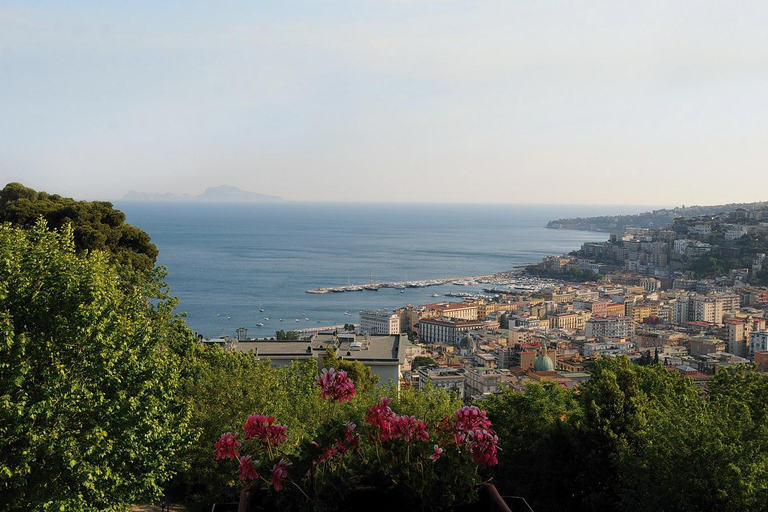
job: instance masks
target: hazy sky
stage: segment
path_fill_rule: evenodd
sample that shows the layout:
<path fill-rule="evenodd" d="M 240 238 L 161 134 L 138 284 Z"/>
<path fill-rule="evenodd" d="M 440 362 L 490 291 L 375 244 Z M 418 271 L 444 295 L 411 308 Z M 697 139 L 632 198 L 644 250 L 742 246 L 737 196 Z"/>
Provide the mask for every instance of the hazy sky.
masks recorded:
<path fill-rule="evenodd" d="M 292 200 L 560 203 L 707 204 L 768 200 L 768 2 L 648 1 L 343 0 L 61 2 L 0 0 L 0 179 L 83 199 L 116 199 L 129 190 L 199 194 L 208 186 L 227 184 Z"/>

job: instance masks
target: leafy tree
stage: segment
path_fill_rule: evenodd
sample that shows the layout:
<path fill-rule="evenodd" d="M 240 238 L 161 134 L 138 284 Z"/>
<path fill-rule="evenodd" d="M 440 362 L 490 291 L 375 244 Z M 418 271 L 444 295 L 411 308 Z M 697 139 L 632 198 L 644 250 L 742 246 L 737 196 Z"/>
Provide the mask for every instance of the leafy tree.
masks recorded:
<path fill-rule="evenodd" d="M 179 398 L 180 362 L 177 355 L 191 345 L 194 336 L 172 314 L 175 303 L 163 293 L 160 271 L 127 282 L 103 253 L 76 253 L 72 226 L 65 226 L 61 232 L 50 232 L 42 220 L 26 231 L 6 224 L 0 227 L 0 445 L 0 507 L 4 510 L 116 510 L 142 497 L 157 497 L 165 480 L 177 469 L 176 452 L 190 441 L 188 408 Z"/>
<path fill-rule="evenodd" d="M 296 331 L 287 331 L 282 330 L 276 331 L 276 340 L 283 341 L 295 341 L 299 340 L 300 336 Z"/>
<path fill-rule="evenodd" d="M 116 262 L 141 270 L 150 271 L 154 266 L 158 252 L 147 233 L 134 226 L 124 223 L 125 215 L 107 202 L 76 201 L 72 199 L 33 190 L 18 183 L 9 183 L 0 192 L 0 222 L 8 222 L 24 228 L 32 228 L 41 217 L 46 220 L 49 228 L 54 230 L 70 224 L 73 228 L 74 244 L 78 251 L 93 251 L 98 250 L 108 252 Z"/>
<path fill-rule="evenodd" d="M 578 427 L 581 423 L 582 412 L 576 396 L 571 390 L 560 388 L 553 382 L 527 384 L 525 393 L 515 392 L 508 388 L 498 395 L 493 395 L 483 404 L 498 436 L 500 445 L 499 465 L 496 472 L 496 484 L 502 494 L 523 496 L 536 511 L 560 510 L 579 510 L 581 496 L 575 478 L 583 469 L 580 459 Z"/>
<path fill-rule="evenodd" d="M 435 365 L 436 363 L 431 357 L 425 356 L 416 356 L 412 361 L 411 365 L 411 369 L 414 370 L 422 366 L 426 366 Z"/>

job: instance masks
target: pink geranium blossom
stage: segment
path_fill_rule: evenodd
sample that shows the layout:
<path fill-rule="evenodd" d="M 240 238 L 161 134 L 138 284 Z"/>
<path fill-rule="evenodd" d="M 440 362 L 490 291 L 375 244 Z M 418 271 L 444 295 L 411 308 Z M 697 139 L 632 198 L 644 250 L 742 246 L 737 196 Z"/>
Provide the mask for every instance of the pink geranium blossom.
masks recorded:
<path fill-rule="evenodd" d="M 254 461 L 250 456 L 246 455 L 240 459 L 240 467 L 239 465 L 240 479 L 241 481 L 250 480 L 254 480 L 259 478 L 259 474 L 256 469 L 256 465 L 260 462 L 258 460 Z"/>
<path fill-rule="evenodd" d="M 396 416 L 392 410 L 387 406 L 392 402 L 390 398 L 382 397 L 377 404 L 367 410 L 366 422 L 376 429 L 378 438 L 382 441 L 388 440 L 394 433 L 393 421 L 395 420 Z"/>
<path fill-rule="evenodd" d="M 440 459 L 441 455 L 446 451 L 437 444 L 435 444 L 434 447 L 434 453 L 429 457 L 432 461 L 436 461 Z"/>
<path fill-rule="evenodd" d="M 422 421 L 417 419 L 413 416 L 397 416 L 392 421 L 394 436 L 408 443 L 415 439 L 421 441 L 426 441 L 429 437 L 426 426 Z"/>
<path fill-rule="evenodd" d="M 258 440 L 263 443 L 277 446 L 286 440 L 287 425 L 274 425 L 275 418 L 262 415 L 250 415 L 244 425 L 245 439 L 248 440 L 253 438 Z"/>
<path fill-rule="evenodd" d="M 287 468 L 290 464 L 289 462 L 282 458 L 279 462 L 274 465 L 272 469 L 271 480 L 272 485 L 275 491 L 280 491 L 283 487 L 283 483 L 289 479 Z"/>
<path fill-rule="evenodd" d="M 497 449 L 498 437 L 491 431 L 478 429 L 470 433 L 471 441 L 471 456 L 473 460 L 479 467 L 484 468 L 498 464 L 497 453 Z"/>
<path fill-rule="evenodd" d="M 237 433 L 233 434 L 230 432 L 223 433 L 219 441 L 214 444 L 216 461 L 222 458 L 236 459 L 240 455 L 237 449 L 241 444 L 237 439 L 238 435 Z"/>
<path fill-rule="evenodd" d="M 330 398 L 335 401 L 340 402 L 347 401 L 351 402 L 356 392 L 353 380 L 349 378 L 346 371 L 342 371 L 336 372 L 333 368 L 329 369 L 324 368 L 319 376 L 316 377 L 316 385 L 321 389 L 321 396 L 323 399 Z"/>

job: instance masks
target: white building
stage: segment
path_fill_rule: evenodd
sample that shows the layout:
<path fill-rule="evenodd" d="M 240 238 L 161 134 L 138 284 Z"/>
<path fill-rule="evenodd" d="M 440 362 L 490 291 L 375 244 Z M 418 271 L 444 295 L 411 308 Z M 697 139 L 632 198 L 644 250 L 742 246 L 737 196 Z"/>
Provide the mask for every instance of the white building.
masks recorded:
<path fill-rule="evenodd" d="M 609 356 L 626 355 L 634 348 L 634 344 L 626 341 L 609 341 L 611 342 L 589 343 L 585 343 L 583 346 L 583 355 L 586 357 L 590 357 L 601 356 L 599 357 Z"/>
<path fill-rule="evenodd" d="M 756 332 L 752 332 L 750 336 L 749 357 L 753 360 L 755 352 L 763 351 L 768 350 L 768 331 L 758 331 Z"/>
<path fill-rule="evenodd" d="M 400 334 L 400 318 L 397 314 L 384 310 L 368 310 L 359 312 L 360 326 L 360 331 L 366 333 L 373 335 L 389 335 Z"/>

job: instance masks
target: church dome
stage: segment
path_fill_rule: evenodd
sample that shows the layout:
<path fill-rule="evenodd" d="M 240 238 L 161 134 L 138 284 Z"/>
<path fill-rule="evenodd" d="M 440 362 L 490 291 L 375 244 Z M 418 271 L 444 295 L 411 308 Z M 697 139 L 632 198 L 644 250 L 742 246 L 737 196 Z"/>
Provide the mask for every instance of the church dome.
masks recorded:
<path fill-rule="evenodd" d="M 550 371 L 554 371 L 554 364 L 549 356 L 543 354 L 535 359 L 533 370 L 539 372 Z"/>

